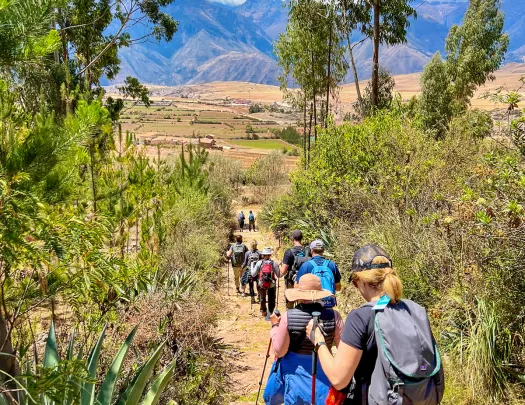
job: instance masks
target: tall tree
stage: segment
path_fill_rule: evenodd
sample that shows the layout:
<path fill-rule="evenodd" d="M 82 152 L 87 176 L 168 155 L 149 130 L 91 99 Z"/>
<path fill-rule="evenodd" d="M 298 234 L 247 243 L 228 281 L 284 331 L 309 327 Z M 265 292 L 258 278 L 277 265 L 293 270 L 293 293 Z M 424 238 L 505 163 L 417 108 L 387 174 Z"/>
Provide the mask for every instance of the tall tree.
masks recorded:
<path fill-rule="evenodd" d="M 338 28 L 347 42 L 350 64 L 353 73 L 357 96 L 358 104 L 362 110 L 363 106 L 363 102 L 359 83 L 359 79 L 353 52 L 354 48 L 364 40 L 369 37 L 365 36 L 353 44 L 351 40 L 352 33 L 357 30 L 360 32 L 365 25 L 370 21 L 369 8 L 366 2 L 358 2 L 350 0 L 340 0 L 337 2 Z"/>
<path fill-rule="evenodd" d="M 419 108 L 421 118 L 424 125 L 428 130 L 433 131 L 436 137 L 444 137 L 451 119 L 456 115 L 463 113 L 467 109 L 476 89 L 487 81 L 494 78 L 493 72 L 500 67 L 509 44 L 508 34 L 503 33 L 504 17 L 499 0 L 472 0 L 460 26 L 454 25 L 451 29 L 447 38 L 446 47 L 447 55 L 444 62 L 438 53 L 433 58 L 426 67 L 421 79 L 422 94 L 420 99 Z"/>
<path fill-rule="evenodd" d="M 344 78 L 347 70 L 347 64 L 344 58 L 344 50 L 341 34 L 335 28 L 335 15 L 333 3 L 310 0 L 291 0 L 289 4 L 289 19 L 285 33 L 281 35 L 275 46 L 278 63 L 282 68 L 282 74 L 279 78 L 281 88 L 290 102 L 303 109 L 304 127 L 306 127 L 307 107 L 311 106 L 311 115 L 313 119 L 313 126 L 314 138 L 316 138 L 318 121 L 327 115 L 329 106 L 330 96 L 335 94 L 337 88 Z M 297 97 L 289 87 L 290 82 L 299 85 L 302 91 L 302 95 Z M 326 94 L 327 103 L 323 108 L 322 94 Z"/>
<path fill-rule="evenodd" d="M 416 17 L 416 11 L 410 4 L 414 0 L 364 0 L 371 13 L 371 19 L 363 19 L 361 26 L 361 30 L 366 36 L 370 36 L 373 40 L 372 90 L 372 102 L 375 107 L 378 103 L 379 77 L 379 48 L 380 44 L 385 44 L 391 46 L 407 42 L 406 39 L 407 30 L 410 25 L 410 17 Z"/>
<path fill-rule="evenodd" d="M 169 15 L 161 11 L 161 7 L 169 5 L 173 0 L 118 0 L 114 2 L 107 0 L 68 0 L 63 7 L 58 7 L 57 24 L 63 41 L 62 62 L 67 64 L 70 57 L 73 53 L 74 75 L 82 79 L 88 89 L 93 85 L 98 85 L 101 77 L 105 75 L 110 80 L 114 78 L 119 71 L 118 49 L 152 38 L 158 41 L 163 40 L 170 41 L 177 30 L 177 22 Z M 137 37 L 132 36 L 130 29 L 137 26 L 147 27 L 145 32 Z"/>
<path fill-rule="evenodd" d="M 488 80 L 494 80 L 493 72 L 501 66 L 508 48 L 509 38 L 507 34 L 503 33 L 504 21 L 504 14 L 500 8 L 501 4 L 500 0 L 471 0 L 461 26 L 454 25 L 451 29 L 447 38 L 445 47 L 447 54 L 446 58 L 448 75 L 453 85 L 453 94 L 457 103 L 465 108 L 478 86 L 482 85 Z"/>

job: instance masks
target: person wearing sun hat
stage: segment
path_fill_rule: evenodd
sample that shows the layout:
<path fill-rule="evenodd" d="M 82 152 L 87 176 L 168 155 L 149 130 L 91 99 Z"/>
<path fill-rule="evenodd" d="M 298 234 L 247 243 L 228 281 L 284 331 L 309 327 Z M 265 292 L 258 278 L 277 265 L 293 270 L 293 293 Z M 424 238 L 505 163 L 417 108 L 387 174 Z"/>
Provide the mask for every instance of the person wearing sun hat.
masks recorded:
<path fill-rule="evenodd" d="M 285 295 L 288 300 L 296 303 L 295 307 L 289 310 L 279 317 L 274 314 L 270 317 L 272 328 L 270 333 L 273 350 L 277 359 L 272 368 L 264 393 L 264 399 L 266 403 L 271 405 L 283 403 L 288 405 L 311 402 L 311 368 L 313 345 L 306 334 L 306 327 L 313 318 L 313 312 L 320 312 L 319 321 L 326 335 L 324 344 L 330 349 L 334 346 L 338 346 L 344 326 L 344 322 L 337 311 L 323 306 L 323 299 L 334 295 L 329 291 L 322 289 L 321 280 L 314 274 L 305 274 L 295 286 L 285 291 Z M 316 382 L 316 404 L 324 404 L 329 391 L 330 384 L 322 369 L 318 366 Z"/>
<path fill-rule="evenodd" d="M 280 277 L 280 270 L 278 264 L 270 258 L 273 252 L 271 247 L 265 247 L 261 253 L 262 259 L 257 262 L 251 271 L 252 278 L 258 280 L 258 289 L 260 300 L 260 307 L 261 315 L 265 317 L 269 320 L 268 315 L 268 310 L 269 308 L 270 315 L 274 311 L 276 303 L 276 284 L 275 282 L 276 278 Z M 267 298 L 268 300 L 268 307 L 267 306 Z"/>

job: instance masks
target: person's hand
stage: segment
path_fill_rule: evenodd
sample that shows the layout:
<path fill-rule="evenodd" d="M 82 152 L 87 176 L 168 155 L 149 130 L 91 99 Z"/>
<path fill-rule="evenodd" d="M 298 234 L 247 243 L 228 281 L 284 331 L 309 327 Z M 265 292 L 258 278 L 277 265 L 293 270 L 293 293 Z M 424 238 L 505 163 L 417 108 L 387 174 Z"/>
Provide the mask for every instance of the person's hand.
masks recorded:
<path fill-rule="evenodd" d="M 272 326 L 278 324 L 279 324 L 281 317 L 276 315 L 274 311 L 270 317 L 270 321 Z"/>
<path fill-rule="evenodd" d="M 313 318 L 308 324 L 306 328 L 306 333 L 309 338 L 314 345 L 315 345 L 320 342 L 325 342 L 325 340 L 322 332 L 320 328 L 318 326 L 315 330 L 315 337 L 312 332 L 313 326 Z"/>

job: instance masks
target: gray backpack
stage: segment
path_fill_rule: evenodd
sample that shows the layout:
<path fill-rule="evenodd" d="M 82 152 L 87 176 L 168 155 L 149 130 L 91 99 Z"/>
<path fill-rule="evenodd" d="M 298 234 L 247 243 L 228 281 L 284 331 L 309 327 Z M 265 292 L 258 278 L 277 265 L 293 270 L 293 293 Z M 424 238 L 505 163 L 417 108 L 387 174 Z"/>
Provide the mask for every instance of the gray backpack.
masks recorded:
<path fill-rule="evenodd" d="M 378 351 L 378 355 L 368 391 L 368 405 L 436 405 L 441 402 L 444 391 L 444 378 L 439 351 L 432 334 L 426 311 L 423 307 L 410 300 L 403 300 L 396 304 L 389 304 L 382 308 L 378 303 L 372 310 L 376 312 L 373 317 L 375 336 Z"/>

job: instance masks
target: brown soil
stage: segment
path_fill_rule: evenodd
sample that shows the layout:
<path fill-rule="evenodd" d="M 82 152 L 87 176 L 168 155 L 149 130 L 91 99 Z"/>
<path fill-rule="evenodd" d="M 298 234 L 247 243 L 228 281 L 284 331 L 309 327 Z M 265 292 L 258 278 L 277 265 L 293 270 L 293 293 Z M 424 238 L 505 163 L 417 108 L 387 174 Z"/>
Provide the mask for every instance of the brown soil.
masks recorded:
<path fill-rule="evenodd" d="M 228 266 L 230 274 L 229 289 L 229 297 L 227 282 L 219 292 L 224 302 L 224 310 L 220 318 L 218 328 L 218 337 L 223 338 L 225 344 L 231 348 L 229 375 L 231 381 L 229 386 L 227 403 L 239 405 L 255 404 L 256 397 L 268 347 L 270 328 L 270 323 L 261 316 L 258 304 L 250 305 L 250 296 L 244 297 L 236 294 L 232 268 Z M 259 249 L 269 246 L 273 247 L 275 252 L 273 257 L 278 260 L 282 260 L 283 249 L 278 247 L 278 242 L 271 233 L 257 228 L 256 232 L 243 231 L 244 243 L 248 246 L 253 239 L 257 240 Z M 283 283 L 281 279 L 279 292 L 278 307 L 281 311 L 285 311 Z M 251 208 L 257 217 L 259 210 L 257 206 L 238 206 L 236 212 L 243 210 L 246 216 Z M 263 381 L 262 390 L 264 388 L 273 359 L 272 355 L 268 360 Z M 261 391 L 258 404 L 263 404 Z M 226 278 L 227 268 L 223 268 L 224 273 Z"/>

